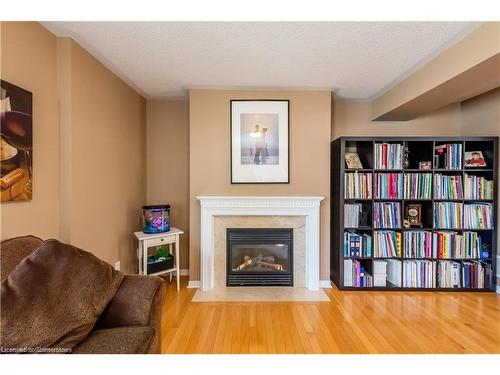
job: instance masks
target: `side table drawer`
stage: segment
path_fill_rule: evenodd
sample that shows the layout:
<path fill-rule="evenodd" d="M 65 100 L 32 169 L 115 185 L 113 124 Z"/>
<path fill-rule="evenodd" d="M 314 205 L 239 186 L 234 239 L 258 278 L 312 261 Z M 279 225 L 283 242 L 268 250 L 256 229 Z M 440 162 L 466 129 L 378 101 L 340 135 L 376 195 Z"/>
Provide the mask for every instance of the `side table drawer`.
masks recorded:
<path fill-rule="evenodd" d="M 173 243 L 175 242 L 175 236 L 169 236 L 167 237 L 161 237 L 150 239 L 144 241 L 144 245 L 147 249 L 147 247 L 158 246 Z"/>

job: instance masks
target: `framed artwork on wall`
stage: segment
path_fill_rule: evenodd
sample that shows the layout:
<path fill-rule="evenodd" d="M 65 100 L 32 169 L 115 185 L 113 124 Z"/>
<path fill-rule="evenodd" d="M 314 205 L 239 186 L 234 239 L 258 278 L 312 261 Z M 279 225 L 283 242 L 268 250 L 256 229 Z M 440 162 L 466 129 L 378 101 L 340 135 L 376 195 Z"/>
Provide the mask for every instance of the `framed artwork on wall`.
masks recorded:
<path fill-rule="evenodd" d="M 230 100 L 231 147 L 231 184 L 289 184 L 289 100 Z"/>
<path fill-rule="evenodd" d="M 32 168 L 33 162 L 32 158 L 33 146 L 32 125 L 33 97 L 32 93 L 6 81 L 0 79 L 0 113 L 1 117 L 0 160 L 1 173 L 0 180 L 0 192 L 1 202 L 16 201 L 24 201 L 32 199 Z"/>

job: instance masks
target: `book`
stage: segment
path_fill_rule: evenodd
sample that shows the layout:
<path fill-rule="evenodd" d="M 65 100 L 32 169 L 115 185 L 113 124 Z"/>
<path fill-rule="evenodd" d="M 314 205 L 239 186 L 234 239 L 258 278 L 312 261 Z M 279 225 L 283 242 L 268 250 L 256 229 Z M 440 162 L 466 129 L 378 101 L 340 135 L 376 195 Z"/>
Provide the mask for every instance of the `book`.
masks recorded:
<path fill-rule="evenodd" d="M 387 261 L 383 260 L 374 260 L 373 263 L 373 285 L 376 287 L 385 287 L 387 284 Z"/>
<path fill-rule="evenodd" d="M 454 143 L 452 144 L 446 144 L 435 146 L 434 166 L 438 169 L 462 169 L 462 148 L 463 148 L 461 143 Z"/>
<path fill-rule="evenodd" d="M 491 289 L 492 285 L 490 280 L 491 276 L 491 264 L 485 262 L 477 261 L 464 261 L 462 267 L 462 274 L 463 288 L 485 289 L 483 288 Z"/>
<path fill-rule="evenodd" d="M 433 238 L 432 245 L 433 243 L 432 254 L 433 258 L 444 259 L 477 259 L 483 257 L 483 238 L 476 232 L 467 232 L 459 233 L 451 231 L 439 231 L 433 233 Z"/>
<path fill-rule="evenodd" d="M 374 186 L 373 186 L 375 198 L 380 199 L 399 199 L 403 198 L 403 173 L 375 173 L 374 178 Z"/>
<path fill-rule="evenodd" d="M 344 286 L 349 287 L 353 286 L 353 260 L 348 258 L 344 260 Z"/>
<path fill-rule="evenodd" d="M 444 175 L 437 172 L 434 176 L 434 199 L 463 199 L 462 175 Z"/>
<path fill-rule="evenodd" d="M 402 264 L 401 260 L 395 259 L 386 259 L 387 265 L 387 281 L 397 287 L 401 287 L 401 280 Z"/>
<path fill-rule="evenodd" d="M 365 269 L 358 260 L 350 259 L 344 259 L 344 286 L 357 287 L 363 288 L 364 287 L 373 287 L 373 278 Z"/>
<path fill-rule="evenodd" d="M 432 243 L 432 232 L 428 231 L 408 231 L 404 233 L 404 257 L 409 258 L 430 258 L 433 256 L 432 251 L 433 250 Z"/>
<path fill-rule="evenodd" d="M 344 195 L 346 199 L 372 199 L 372 173 L 361 173 L 355 172 L 353 173 L 345 173 L 344 190 Z"/>
<path fill-rule="evenodd" d="M 344 257 L 371 257 L 372 253 L 372 237 L 367 234 L 360 234 L 349 232 L 344 232 L 344 240 L 343 251 Z"/>
<path fill-rule="evenodd" d="M 362 209 L 362 205 L 358 203 L 354 203 L 356 204 L 345 204 L 344 207 L 344 227 L 347 228 L 358 228 L 360 221 L 360 214 Z"/>
<path fill-rule="evenodd" d="M 466 173 L 464 180 L 464 191 L 465 199 L 491 200 L 493 199 L 494 195 L 494 182 L 491 180 L 487 180 L 485 177 L 479 176 L 470 175 Z"/>
<path fill-rule="evenodd" d="M 399 143 L 387 143 L 375 143 L 374 147 L 375 165 L 375 169 L 403 169 L 403 145 Z"/>
<path fill-rule="evenodd" d="M 432 199 L 432 173 L 408 173 L 404 175 L 404 195 L 405 199 Z"/>
<path fill-rule="evenodd" d="M 463 223 L 464 229 L 493 229 L 493 204 L 489 203 L 471 203 L 469 204 L 464 204 Z"/>
<path fill-rule="evenodd" d="M 434 202 L 434 228 L 445 229 L 458 229 L 462 228 L 462 218 L 463 204 L 454 202 Z"/>
<path fill-rule="evenodd" d="M 373 208 L 374 206 L 374 216 L 373 220 L 375 228 L 401 228 L 402 224 L 401 213 L 401 203 L 397 202 L 375 202 Z"/>
<path fill-rule="evenodd" d="M 436 288 L 436 261 L 426 260 L 403 260 L 403 287 L 412 288 Z"/>
<path fill-rule="evenodd" d="M 401 251 L 402 247 L 401 234 L 400 232 L 390 231 L 375 231 L 373 235 L 373 256 L 376 258 L 382 258 L 401 257 Z"/>
<path fill-rule="evenodd" d="M 461 288 L 461 265 L 459 262 L 451 261 L 438 261 L 438 284 L 440 288 Z"/>
<path fill-rule="evenodd" d="M 348 169 L 362 169 L 363 167 L 360 159 L 358 154 L 354 152 L 346 152 L 345 155 L 345 161 Z"/>
<path fill-rule="evenodd" d="M 474 167 L 472 168 L 486 167 L 487 165 L 484 157 L 481 151 L 473 151 L 467 152 L 466 150 L 465 155 L 465 167 Z"/>

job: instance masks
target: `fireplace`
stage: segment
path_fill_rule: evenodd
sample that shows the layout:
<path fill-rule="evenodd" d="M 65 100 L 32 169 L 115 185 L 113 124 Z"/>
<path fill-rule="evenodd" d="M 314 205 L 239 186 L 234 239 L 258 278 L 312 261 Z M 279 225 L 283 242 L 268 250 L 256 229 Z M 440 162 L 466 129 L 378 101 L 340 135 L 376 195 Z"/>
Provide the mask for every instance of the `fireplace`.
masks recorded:
<path fill-rule="evenodd" d="M 293 286 L 293 228 L 271 228 L 267 229 L 253 228 L 227 228 L 227 286 Z"/>

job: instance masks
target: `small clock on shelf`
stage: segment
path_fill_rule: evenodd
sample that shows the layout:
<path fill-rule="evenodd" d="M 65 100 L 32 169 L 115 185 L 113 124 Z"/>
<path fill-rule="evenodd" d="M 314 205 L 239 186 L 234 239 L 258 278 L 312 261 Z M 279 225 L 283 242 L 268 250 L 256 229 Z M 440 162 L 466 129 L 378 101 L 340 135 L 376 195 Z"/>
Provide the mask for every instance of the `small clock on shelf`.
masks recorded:
<path fill-rule="evenodd" d="M 406 207 L 406 213 L 405 218 L 409 227 L 417 227 L 421 228 L 423 227 L 422 220 L 422 205 L 420 204 L 415 204 L 411 203 L 413 204 L 408 204 Z"/>

